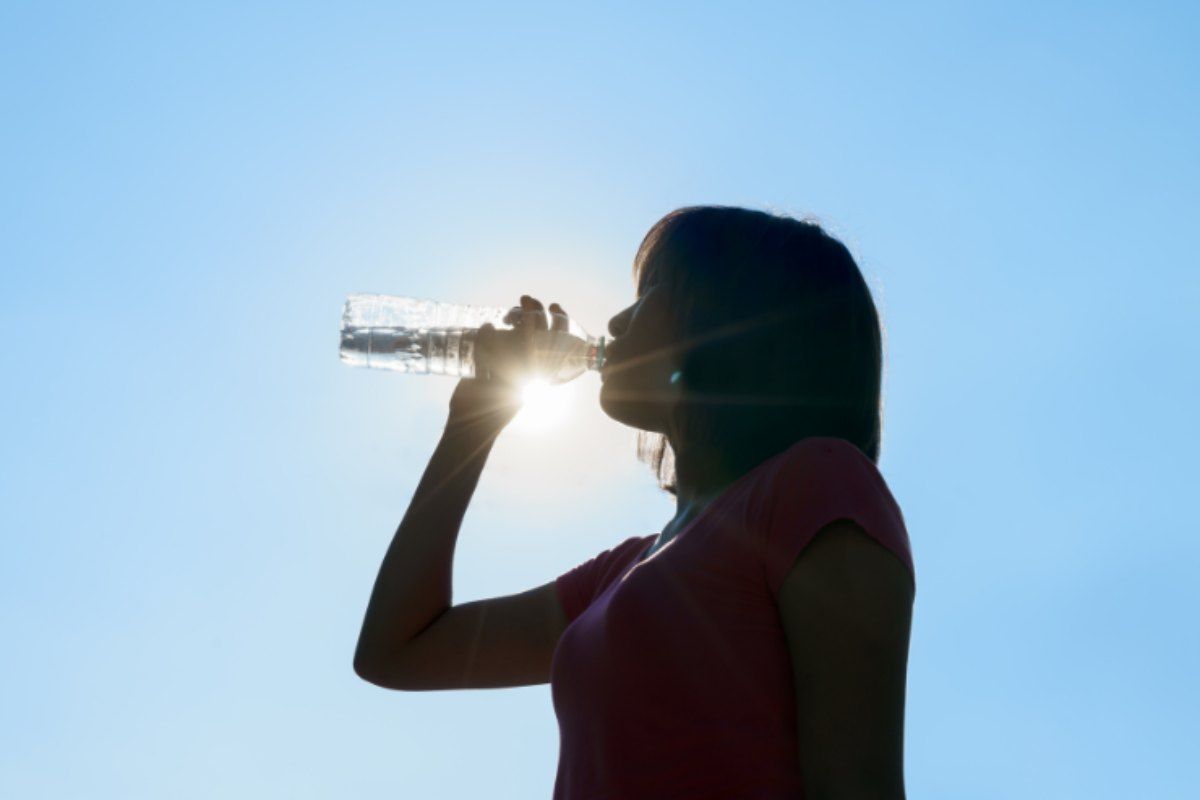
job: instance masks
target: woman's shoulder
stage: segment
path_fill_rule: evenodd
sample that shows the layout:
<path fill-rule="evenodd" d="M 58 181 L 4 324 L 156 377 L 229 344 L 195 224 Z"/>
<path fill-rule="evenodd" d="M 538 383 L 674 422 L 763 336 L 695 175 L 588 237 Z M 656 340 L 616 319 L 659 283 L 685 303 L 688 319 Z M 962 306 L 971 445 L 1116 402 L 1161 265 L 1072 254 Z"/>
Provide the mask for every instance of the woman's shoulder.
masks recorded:
<path fill-rule="evenodd" d="M 854 443 L 838 437 L 808 437 L 797 442 L 776 457 L 770 469 L 764 472 L 760 497 L 765 506 L 797 511 L 803 508 L 843 507 L 878 512 L 878 517 L 897 523 L 903 530 L 903 515 L 886 481 L 875 463 Z"/>
<path fill-rule="evenodd" d="M 772 468 L 768 473 L 792 478 L 802 474 L 814 477 L 836 475 L 844 478 L 846 473 L 878 474 L 877 466 L 858 446 L 843 438 L 820 436 L 801 439 L 772 459 Z"/>
<path fill-rule="evenodd" d="M 849 520 L 896 554 L 912 572 L 913 562 L 907 528 L 900 508 L 874 462 L 849 440 L 831 437 L 810 437 L 798 442 L 781 454 L 762 487 L 757 517 L 770 554 L 774 553 L 778 570 L 772 575 L 779 580 L 796 555 L 819 530 L 839 520 Z"/>
<path fill-rule="evenodd" d="M 793 457 L 810 456 L 855 456 L 871 461 L 860 448 L 849 440 L 840 437 L 826 436 L 810 436 L 797 441 L 785 452 Z"/>

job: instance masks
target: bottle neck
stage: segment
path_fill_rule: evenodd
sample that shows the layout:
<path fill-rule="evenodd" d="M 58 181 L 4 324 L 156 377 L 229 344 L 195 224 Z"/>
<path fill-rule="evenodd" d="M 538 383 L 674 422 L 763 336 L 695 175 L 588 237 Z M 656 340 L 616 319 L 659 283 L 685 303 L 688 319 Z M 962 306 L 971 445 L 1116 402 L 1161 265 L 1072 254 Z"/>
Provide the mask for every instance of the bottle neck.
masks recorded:
<path fill-rule="evenodd" d="M 602 368 L 607 357 L 607 337 L 601 336 L 595 338 L 589 337 L 588 342 L 588 348 L 586 356 L 586 365 L 588 369 L 598 371 Z"/>

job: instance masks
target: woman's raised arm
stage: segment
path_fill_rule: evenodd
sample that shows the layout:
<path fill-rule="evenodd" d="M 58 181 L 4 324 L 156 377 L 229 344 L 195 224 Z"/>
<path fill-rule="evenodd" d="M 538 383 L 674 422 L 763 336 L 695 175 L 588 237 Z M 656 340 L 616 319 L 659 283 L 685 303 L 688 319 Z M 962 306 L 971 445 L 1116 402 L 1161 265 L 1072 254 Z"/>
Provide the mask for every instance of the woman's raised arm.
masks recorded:
<path fill-rule="evenodd" d="M 490 378 L 461 379 L 451 399 L 449 421 L 383 560 L 366 611 L 354 659 L 355 672 L 364 679 L 387 688 L 420 689 L 521 685 L 548 681 L 550 657 L 566 620 L 551 583 L 520 594 L 452 606 L 453 555 L 461 524 L 495 439 L 520 408 L 520 379 L 528 367 L 528 346 L 518 331 L 487 331 L 478 340 L 479 356 L 489 364 Z M 526 330 L 546 330 L 546 319 L 540 303 L 526 295 L 522 300 Z"/>

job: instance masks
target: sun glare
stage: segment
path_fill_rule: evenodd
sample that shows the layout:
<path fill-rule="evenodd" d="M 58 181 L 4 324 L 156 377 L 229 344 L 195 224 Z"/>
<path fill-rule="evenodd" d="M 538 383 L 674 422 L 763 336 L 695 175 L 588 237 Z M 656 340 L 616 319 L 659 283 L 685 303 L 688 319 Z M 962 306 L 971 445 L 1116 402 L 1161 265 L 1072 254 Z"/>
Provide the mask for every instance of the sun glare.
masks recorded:
<path fill-rule="evenodd" d="M 535 379 L 527 383 L 522 390 L 522 406 L 513 422 L 517 426 L 530 431 L 541 431 L 550 429 L 560 424 L 565 417 L 569 408 L 569 399 L 570 393 L 566 391 L 564 386 L 553 386 L 543 379 Z"/>

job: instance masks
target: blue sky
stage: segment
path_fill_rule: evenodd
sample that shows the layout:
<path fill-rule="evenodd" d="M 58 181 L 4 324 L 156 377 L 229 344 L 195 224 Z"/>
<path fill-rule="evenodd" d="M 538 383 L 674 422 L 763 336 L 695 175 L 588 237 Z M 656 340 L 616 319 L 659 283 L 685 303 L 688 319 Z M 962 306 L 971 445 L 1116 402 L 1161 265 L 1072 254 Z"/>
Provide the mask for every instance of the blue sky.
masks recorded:
<path fill-rule="evenodd" d="M 1188 512 L 1196 478 L 1200 281 L 1193 237 L 1200 204 L 1197 6 L 1180 3 L 706 4 L 324 4 L 6 4 L 0 11 L 0 226 L 3 455 L 0 459 L 0 617 L 7 653 L 0 671 L 0 795 L 11 797 L 547 797 L 553 782 L 558 737 L 547 687 L 420 694 L 387 693 L 355 678 L 350 659 L 375 570 L 439 434 L 454 381 L 348 368 L 337 361 L 335 331 L 344 295 L 361 290 L 506 306 L 524 292 L 560 302 L 593 334 L 631 300 L 630 262 L 643 232 L 667 210 L 710 201 L 816 216 L 851 246 L 875 292 L 888 334 L 883 472 L 906 515 L 919 578 L 908 693 L 906 768 L 912 798 L 1189 797 L 1200 700 L 1196 524 Z M 633 453 L 633 433 L 598 411 L 594 374 L 569 384 L 570 413 L 559 430 L 507 430 L 493 454 L 458 540 L 455 602 L 519 591 L 546 581 L 624 537 L 658 531 L 673 509 Z"/>

